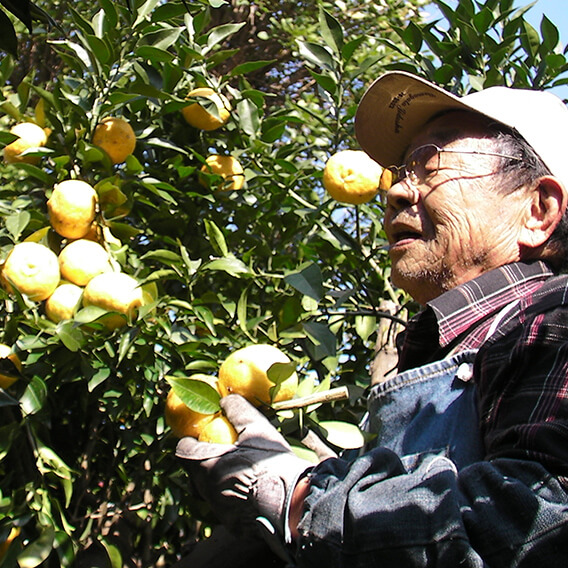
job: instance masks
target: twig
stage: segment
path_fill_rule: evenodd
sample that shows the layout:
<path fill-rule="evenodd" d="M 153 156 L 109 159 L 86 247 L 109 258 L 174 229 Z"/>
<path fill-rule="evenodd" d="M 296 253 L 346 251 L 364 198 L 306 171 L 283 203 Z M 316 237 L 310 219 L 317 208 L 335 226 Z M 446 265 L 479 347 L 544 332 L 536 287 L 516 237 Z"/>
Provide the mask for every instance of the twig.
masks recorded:
<path fill-rule="evenodd" d="M 272 408 L 277 411 L 290 409 L 301 408 L 319 403 L 325 403 L 349 398 L 349 393 L 347 387 L 343 386 L 316 393 L 302 397 L 278 402 L 272 404 Z"/>

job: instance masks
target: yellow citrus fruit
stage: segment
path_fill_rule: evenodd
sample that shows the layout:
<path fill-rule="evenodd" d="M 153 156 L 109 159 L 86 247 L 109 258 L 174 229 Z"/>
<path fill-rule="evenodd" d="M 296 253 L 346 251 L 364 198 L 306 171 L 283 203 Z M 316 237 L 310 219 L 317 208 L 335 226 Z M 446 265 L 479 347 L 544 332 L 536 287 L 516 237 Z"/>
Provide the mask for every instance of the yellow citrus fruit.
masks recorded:
<path fill-rule="evenodd" d="M 186 436 L 198 437 L 203 427 L 215 417 L 215 414 L 205 414 L 197 412 L 189 408 L 175 393 L 172 388 L 169 392 L 166 400 L 165 413 L 166 424 L 170 427 L 174 435 L 179 438 Z M 216 389 L 216 381 L 213 379 L 204 381 Z"/>
<path fill-rule="evenodd" d="M 242 188 L 244 183 L 244 171 L 238 160 L 232 156 L 212 154 L 206 158 L 206 163 L 202 166 L 201 171 L 222 176 L 224 181 L 220 185 L 218 189 L 225 191 L 238 190 Z M 200 182 L 204 187 L 209 187 L 209 181 L 204 176 L 200 176 Z"/>
<path fill-rule="evenodd" d="M 221 397 L 233 393 L 240 394 L 256 406 L 291 399 L 295 393 L 298 385 L 298 377 L 295 371 L 281 383 L 272 402 L 270 389 L 276 385 L 268 378 L 267 372 L 274 363 L 290 363 L 288 356 L 275 346 L 264 344 L 255 344 L 241 348 L 229 355 L 219 368 L 218 387 Z"/>
<path fill-rule="evenodd" d="M 85 238 L 69 242 L 58 255 L 61 274 L 63 278 L 79 286 L 84 286 L 96 275 L 113 270 L 110 256 L 103 246 L 96 242 Z"/>
<path fill-rule="evenodd" d="M 199 97 L 203 97 L 208 99 L 215 104 L 218 112 L 218 117 L 211 113 L 198 102 L 194 102 L 182 109 L 182 113 L 187 123 L 196 128 L 207 131 L 211 131 L 219 128 L 225 124 L 228 120 L 232 109 L 228 100 L 224 95 L 216 93 L 210 88 L 206 87 L 201 87 L 193 90 L 188 94 L 188 98 Z"/>
<path fill-rule="evenodd" d="M 0 388 L 4 389 L 8 388 L 17 381 L 22 372 L 22 364 L 17 354 L 13 353 L 12 348 L 5 344 L 0 344 Z"/>
<path fill-rule="evenodd" d="M 91 279 L 84 289 L 82 301 L 84 306 L 96 306 L 111 312 L 119 313 L 105 315 L 101 320 L 108 329 L 115 329 L 126 324 L 128 318 L 135 319 L 138 308 L 143 304 L 143 291 L 136 279 L 124 273 L 118 272 L 107 272 L 98 275 Z"/>
<path fill-rule="evenodd" d="M 326 163 L 323 174 L 323 186 L 333 199 L 342 203 L 359 204 L 365 203 L 374 198 L 378 191 L 380 177 L 382 172 L 382 167 L 364 152 L 359 150 L 345 150 L 333 154 Z"/>
<path fill-rule="evenodd" d="M 61 236 L 72 239 L 78 239 L 83 237 L 88 233 L 95 218 L 98 199 L 95 189 L 86 182 L 79 180 L 65 180 L 54 187 L 47 204 L 50 222 L 54 230 Z"/>
<path fill-rule="evenodd" d="M 225 444 L 232 444 L 236 442 L 238 437 L 237 433 L 230 421 L 224 415 L 217 415 L 203 426 L 197 439 L 202 442 Z"/>
<path fill-rule="evenodd" d="M 46 316 L 52 321 L 56 323 L 65 320 L 72 319 L 76 311 L 80 305 L 83 291 L 82 287 L 70 282 L 62 282 L 46 300 L 44 305 Z"/>
<path fill-rule="evenodd" d="M 9 131 L 13 134 L 19 136 L 19 138 L 4 148 L 4 158 L 6 162 L 11 163 L 19 162 L 32 164 L 36 164 L 40 161 L 40 156 L 22 155 L 23 152 L 32 148 L 38 148 L 44 146 L 47 141 L 47 135 L 43 128 L 34 123 L 28 122 L 24 122 L 13 126 Z"/>
<path fill-rule="evenodd" d="M 111 117 L 107 117 L 100 122 L 95 129 L 92 140 L 93 144 L 103 149 L 109 156 L 113 164 L 123 163 L 129 155 L 133 153 L 136 145 L 136 136 L 134 131 L 128 122 L 121 118 Z"/>
<path fill-rule="evenodd" d="M 34 242 L 23 242 L 15 245 L 6 260 L 2 269 L 2 280 L 5 287 L 11 293 L 14 287 L 22 294 L 24 294 L 34 301 L 42 301 L 51 295 L 59 283 L 60 279 L 60 273 L 57 255 L 50 249 L 42 244 Z"/>

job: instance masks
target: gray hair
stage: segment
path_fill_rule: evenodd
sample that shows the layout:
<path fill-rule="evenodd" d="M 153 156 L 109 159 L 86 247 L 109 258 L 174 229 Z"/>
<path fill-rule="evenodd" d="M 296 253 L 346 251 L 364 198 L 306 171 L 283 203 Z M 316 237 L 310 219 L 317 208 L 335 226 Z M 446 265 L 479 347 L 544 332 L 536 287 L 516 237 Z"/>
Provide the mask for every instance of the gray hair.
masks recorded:
<path fill-rule="evenodd" d="M 501 157 L 500 171 L 503 180 L 502 191 L 511 192 L 522 187 L 532 186 L 543 176 L 552 175 L 549 169 L 529 144 L 517 133 L 501 125 L 495 125 L 495 136 L 490 137 L 494 142 L 498 152 L 503 154 L 520 158 L 520 160 L 513 160 Z M 546 259 L 553 269 L 558 272 L 568 272 L 568 209 L 548 240 L 548 248 L 553 252 Z"/>

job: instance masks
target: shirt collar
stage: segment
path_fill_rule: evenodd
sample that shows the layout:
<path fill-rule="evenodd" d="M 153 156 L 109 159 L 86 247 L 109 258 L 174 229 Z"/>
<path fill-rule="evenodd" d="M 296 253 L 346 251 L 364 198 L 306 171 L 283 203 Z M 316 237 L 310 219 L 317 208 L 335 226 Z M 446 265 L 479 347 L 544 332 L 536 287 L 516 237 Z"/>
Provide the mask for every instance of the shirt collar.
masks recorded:
<path fill-rule="evenodd" d="M 553 275 L 549 267 L 541 260 L 529 263 L 519 262 L 505 265 L 485 273 L 474 279 L 448 291 L 430 302 L 423 311 L 425 316 L 429 319 L 434 316 L 436 320 L 439 334 L 439 346 L 444 347 L 469 328 L 492 314 L 510 302 L 519 299 L 540 286 L 544 280 Z"/>

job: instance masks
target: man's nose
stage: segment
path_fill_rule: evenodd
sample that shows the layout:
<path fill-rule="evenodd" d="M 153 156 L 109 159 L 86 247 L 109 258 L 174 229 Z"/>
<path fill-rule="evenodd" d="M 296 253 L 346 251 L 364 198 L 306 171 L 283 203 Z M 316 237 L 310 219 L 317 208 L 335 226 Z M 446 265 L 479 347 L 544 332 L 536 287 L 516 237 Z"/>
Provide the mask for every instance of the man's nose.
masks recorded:
<path fill-rule="evenodd" d="M 386 196 L 387 206 L 395 210 L 397 210 L 412 206 L 418 203 L 420 195 L 417 189 L 405 178 L 401 181 L 393 185 L 387 192 Z"/>

